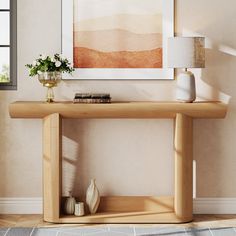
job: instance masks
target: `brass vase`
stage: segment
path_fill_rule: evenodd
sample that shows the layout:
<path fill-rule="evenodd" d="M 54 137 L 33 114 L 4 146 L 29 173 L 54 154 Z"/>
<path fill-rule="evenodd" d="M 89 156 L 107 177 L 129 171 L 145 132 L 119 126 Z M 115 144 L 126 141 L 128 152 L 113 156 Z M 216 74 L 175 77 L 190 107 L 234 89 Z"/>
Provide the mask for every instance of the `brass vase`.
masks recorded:
<path fill-rule="evenodd" d="M 54 95 L 53 88 L 57 86 L 57 84 L 61 81 L 62 77 L 62 73 L 60 72 L 43 72 L 42 74 L 38 75 L 38 79 L 41 84 L 43 84 L 44 87 L 47 87 L 46 102 L 50 103 L 54 102 Z"/>

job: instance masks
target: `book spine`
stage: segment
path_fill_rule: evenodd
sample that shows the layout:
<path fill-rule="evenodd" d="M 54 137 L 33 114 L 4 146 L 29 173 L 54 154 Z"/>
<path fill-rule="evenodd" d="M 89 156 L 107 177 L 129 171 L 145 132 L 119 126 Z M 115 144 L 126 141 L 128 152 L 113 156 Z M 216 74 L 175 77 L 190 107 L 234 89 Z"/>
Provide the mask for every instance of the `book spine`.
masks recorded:
<path fill-rule="evenodd" d="M 92 99 L 90 98 L 86 99 L 80 98 L 76 98 L 72 101 L 75 103 L 111 103 L 111 99 Z"/>

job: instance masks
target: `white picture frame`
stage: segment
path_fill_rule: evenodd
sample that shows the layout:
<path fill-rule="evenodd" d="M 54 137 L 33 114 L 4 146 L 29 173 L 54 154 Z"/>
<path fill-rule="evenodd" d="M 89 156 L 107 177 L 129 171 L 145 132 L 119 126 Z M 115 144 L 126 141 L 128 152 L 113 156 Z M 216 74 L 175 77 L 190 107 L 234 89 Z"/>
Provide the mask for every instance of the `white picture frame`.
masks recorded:
<path fill-rule="evenodd" d="M 174 36 L 174 0 L 163 0 L 163 39 L 163 68 L 152 69 L 146 68 L 145 69 L 139 68 L 129 69 L 117 68 L 113 69 L 107 68 L 76 68 L 72 75 L 63 75 L 63 79 L 67 79 L 94 80 L 152 80 L 169 80 L 174 79 L 174 69 L 168 68 L 167 65 L 167 39 Z M 73 0 L 62 0 L 62 54 L 66 57 L 73 63 Z"/>

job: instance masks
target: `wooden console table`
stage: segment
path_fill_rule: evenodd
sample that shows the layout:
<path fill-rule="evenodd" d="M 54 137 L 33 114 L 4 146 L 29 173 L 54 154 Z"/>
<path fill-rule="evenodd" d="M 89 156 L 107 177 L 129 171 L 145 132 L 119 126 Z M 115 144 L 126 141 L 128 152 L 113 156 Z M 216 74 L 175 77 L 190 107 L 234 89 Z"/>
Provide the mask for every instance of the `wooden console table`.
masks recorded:
<path fill-rule="evenodd" d="M 43 184 L 44 220 L 49 222 L 58 223 L 175 223 L 188 222 L 193 219 L 192 210 L 193 201 L 192 178 L 193 135 L 193 118 L 224 118 L 227 111 L 227 107 L 224 103 L 214 102 L 185 103 L 169 102 L 124 102 L 108 104 L 74 104 L 70 102 L 63 102 L 50 104 L 42 102 L 16 102 L 9 105 L 9 109 L 11 118 L 39 118 L 43 119 Z M 61 153 L 62 149 L 61 138 L 62 118 L 122 118 L 126 119 L 133 118 L 135 119 L 160 118 L 174 119 L 175 128 L 174 131 L 175 137 L 174 141 L 175 163 L 175 185 L 174 196 L 170 197 L 152 197 L 112 196 L 102 197 L 98 212 L 94 215 L 88 215 L 81 217 L 62 215 L 60 210 L 61 206 Z"/>

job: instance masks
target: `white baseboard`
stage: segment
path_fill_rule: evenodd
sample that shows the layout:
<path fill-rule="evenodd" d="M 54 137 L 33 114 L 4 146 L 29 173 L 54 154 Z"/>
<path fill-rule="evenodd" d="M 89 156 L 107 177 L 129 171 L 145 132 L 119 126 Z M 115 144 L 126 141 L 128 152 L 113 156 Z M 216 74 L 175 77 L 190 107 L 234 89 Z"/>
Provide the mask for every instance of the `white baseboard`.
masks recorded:
<path fill-rule="evenodd" d="M 42 214 L 43 210 L 42 203 L 42 198 L 0 198 L 0 214 Z"/>
<path fill-rule="evenodd" d="M 42 198 L 0 198 L 0 214 L 42 214 L 43 210 L 42 203 Z M 193 204 L 194 214 L 236 214 L 236 198 L 195 198 Z"/>
<path fill-rule="evenodd" d="M 193 208 L 194 214 L 236 214 L 236 198 L 195 198 L 193 204 Z"/>

